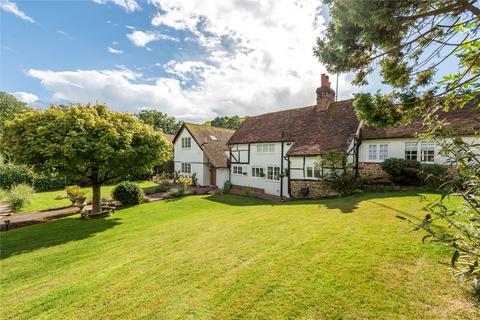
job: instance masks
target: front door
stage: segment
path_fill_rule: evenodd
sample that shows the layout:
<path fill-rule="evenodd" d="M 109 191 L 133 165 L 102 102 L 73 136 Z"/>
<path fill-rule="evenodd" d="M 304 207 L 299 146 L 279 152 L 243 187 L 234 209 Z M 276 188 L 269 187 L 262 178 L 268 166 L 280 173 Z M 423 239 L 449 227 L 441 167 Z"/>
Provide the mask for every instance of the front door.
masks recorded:
<path fill-rule="evenodd" d="M 216 186 L 216 168 L 212 166 L 210 168 L 210 185 L 215 186 Z"/>

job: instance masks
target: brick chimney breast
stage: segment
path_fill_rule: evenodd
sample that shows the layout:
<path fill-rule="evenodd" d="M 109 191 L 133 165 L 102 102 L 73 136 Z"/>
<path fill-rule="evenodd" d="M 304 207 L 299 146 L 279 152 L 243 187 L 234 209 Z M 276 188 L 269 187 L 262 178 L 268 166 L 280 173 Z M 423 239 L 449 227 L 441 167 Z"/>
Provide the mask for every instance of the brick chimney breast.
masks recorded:
<path fill-rule="evenodd" d="M 335 100 L 335 91 L 331 89 L 328 75 L 322 73 L 321 78 L 321 87 L 320 87 L 316 89 L 317 99 L 316 110 L 320 112 L 321 111 L 326 111 L 328 108 L 329 104 Z"/>

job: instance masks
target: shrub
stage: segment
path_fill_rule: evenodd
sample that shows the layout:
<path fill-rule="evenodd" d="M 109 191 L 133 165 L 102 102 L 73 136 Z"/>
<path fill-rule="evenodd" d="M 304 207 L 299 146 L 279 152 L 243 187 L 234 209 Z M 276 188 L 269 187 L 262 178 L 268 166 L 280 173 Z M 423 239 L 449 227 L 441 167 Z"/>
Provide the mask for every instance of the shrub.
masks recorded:
<path fill-rule="evenodd" d="M 325 168 L 323 175 L 320 177 L 320 181 L 333 190 L 344 196 L 353 194 L 357 190 L 364 184 L 365 180 L 361 178 L 356 177 L 352 170 L 352 166 L 347 163 L 346 153 L 339 151 L 333 150 L 324 153 L 317 161 L 316 166 L 321 166 Z"/>
<path fill-rule="evenodd" d="M 167 198 L 178 198 L 183 196 L 186 195 L 186 191 L 183 187 L 181 188 L 175 188 L 171 189 L 167 196 Z"/>
<path fill-rule="evenodd" d="M 170 175 L 167 173 L 164 172 L 159 174 L 154 175 L 151 179 L 154 183 L 161 184 L 167 182 L 171 179 Z"/>
<path fill-rule="evenodd" d="M 397 184 L 410 185 L 416 185 L 420 183 L 418 175 L 420 165 L 417 161 L 413 160 L 407 160 L 394 158 L 390 158 L 385 160 L 381 165 L 382 169 L 387 173 L 391 175 L 393 182 Z"/>
<path fill-rule="evenodd" d="M 358 190 L 364 185 L 365 181 L 363 178 L 358 178 L 351 172 L 347 171 L 338 173 L 331 172 L 324 175 L 320 180 L 325 184 L 331 189 L 336 191 L 342 196 L 346 196 L 350 195 L 354 193 Z"/>
<path fill-rule="evenodd" d="M 229 193 L 231 190 L 232 186 L 230 181 L 226 181 L 224 184 L 223 192 L 225 193 Z"/>
<path fill-rule="evenodd" d="M 0 189 L 0 201 L 5 200 L 7 200 L 8 195 L 8 191 L 3 189 Z"/>
<path fill-rule="evenodd" d="M 124 205 L 134 205 L 139 204 L 143 201 L 144 197 L 144 193 L 138 184 L 128 181 L 124 181 L 115 186 L 112 192 L 112 197 Z"/>
<path fill-rule="evenodd" d="M 193 173 L 191 177 L 192 185 L 192 186 L 196 186 L 198 185 L 198 181 L 197 174 L 195 173 Z"/>
<path fill-rule="evenodd" d="M 8 191 L 7 196 L 7 203 L 9 204 L 13 211 L 17 212 L 24 207 L 30 204 L 34 193 L 34 189 L 30 186 L 26 184 L 19 184 L 14 186 Z"/>
<path fill-rule="evenodd" d="M 28 167 L 24 165 L 18 165 L 11 163 L 0 163 L 0 188 L 5 189 L 10 189 L 15 185 L 24 184 L 33 185 L 34 178 L 34 174 L 32 170 Z"/>
<path fill-rule="evenodd" d="M 180 176 L 177 181 L 178 181 L 178 185 L 179 183 L 183 188 L 185 190 L 190 186 L 192 185 L 192 178 L 188 176 Z"/>
<path fill-rule="evenodd" d="M 250 197 L 252 196 L 252 192 L 253 192 L 251 188 L 250 187 L 247 187 L 243 188 L 243 193 L 245 197 Z"/>
<path fill-rule="evenodd" d="M 86 199 L 86 195 L 84 191 L 78 186 L 76 185 L 72 185 L 74 186 L 69 186 L 65 187 L 65 191 L 66 191 L 68 197 L 72 203 L 73 206 L 77 201 L 85 200 Z"/>
<path fill-rule="evenodd" d="M 422 165 L 419 174 L 422 179 L 428 186 L 436 188 L 440 187 L 445 181 L 447 177 L 448 173 L 448 169 L 444 166 L 433 164 L 429 164 L 427 165 Z"/>
<path fill-rule="evenodd" d="M 172 187 L 172 184 L 167 182 L 163 182 L 158 185 L 155 190 L 157 192 L 165 192 L 169 191 Z"/>

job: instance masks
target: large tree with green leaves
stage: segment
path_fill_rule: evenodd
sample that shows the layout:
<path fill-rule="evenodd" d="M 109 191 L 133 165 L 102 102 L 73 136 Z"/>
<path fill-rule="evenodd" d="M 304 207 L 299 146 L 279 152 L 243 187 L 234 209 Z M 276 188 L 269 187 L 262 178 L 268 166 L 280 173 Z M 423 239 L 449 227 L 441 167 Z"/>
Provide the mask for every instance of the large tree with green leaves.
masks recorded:
<path fill-rule="evenodd" d="M 24 112 L 30 110 L 26 103 L 22 102 L 18 100 L 12 95 L 0 91 L 0 133 L 3 129 L 4 125 L 7 120 L 11 120 L 17 115 Z"/>
<path fill-rule="evenodd" d="M 233 116 L 229 116 L 217 117 L 210 121 L 206 122 L 206 124 L 214 127 L 230 129 L 234 130 L 238 129 L 245 119 L 245 117 L 241 117 L 237 115 Z"/>
<path fill-rule="evenodd" d="M 330 72 L 337 73 L 354 72 L 356 76 L 353 82 L 361 85 L 367 83 L 367 76 L 378 68 L 384 83 L 393 89 L 389 92 L 382 94 L 361 93 L 356 96 L 355 106 L 358 114 L 372 126 L 391 126 L 397 123 L 407 122 L 415 115 L 429 110 L 441 108 L 447 109 L 463 107 L 467 103 L 475 103 L 480 91 L 480 9 L 476 0 L 434 0 L 430 1 L 418 0 L 390 1 L 325 0 L 330 8 L 331 19 L 325 35 L 318 38 L 314 53 Z M 452 70 L 447 64 L 459 65 L 457 70 Z"/>
<path fill-rule="evenodd" d="M 174 117 L 169 116 L 166 114 L 156 110 L 143 110 L 135 115 L 145 123 L 152 126 L 156 131 L 161 131 L 165 133 L 171 134 L 175 134 L 180 127 L 182 123 L 177 121 Z"/>
<path fill-rule="evenodd" d="M 42 172 L 54 170 L 69 176 L 89 179 L 93 193 L 93 212 L 100 212 L 101 185 L 111 180 L 120 178 L 137 173 L 151 172 L 153 166 L 166 160 L 170 152 L 171 147 L 161 132 L 156 132 L 150 127 L 131 114 L 111 111 L 104 105 L 98 104 L 84 106 L 78 105 L 60 108 L 53 106 L 43 111 L 29 111 L 6 123 L 0 146 L 4 150 L 10 155 L 15 162 L 30 165 L 36 172 Z"/>

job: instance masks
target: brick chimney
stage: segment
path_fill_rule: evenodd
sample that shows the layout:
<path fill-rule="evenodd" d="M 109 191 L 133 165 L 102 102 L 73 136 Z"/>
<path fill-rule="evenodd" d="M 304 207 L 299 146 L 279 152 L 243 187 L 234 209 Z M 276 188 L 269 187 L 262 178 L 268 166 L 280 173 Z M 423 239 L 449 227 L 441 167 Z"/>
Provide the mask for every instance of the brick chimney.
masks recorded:
<path fill-rule="evenodd" d="M 322 73 L 321 78 L 321 87 L 317 88 L 316 91 L 317 97 L 316 102 L 317 100 L 316 109 L 318 111 L 326 111 L 330 103 L 334 101 L 335 99 L 335 91 L 330 88 L 330 83 L 328 75 Z"/>

